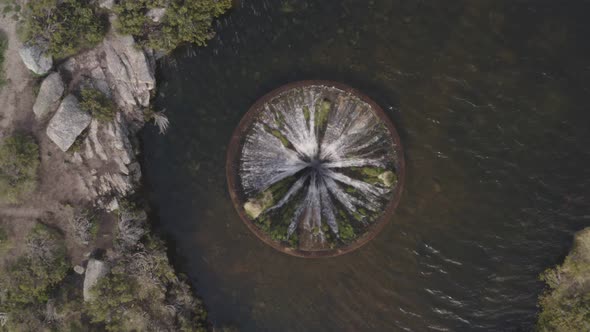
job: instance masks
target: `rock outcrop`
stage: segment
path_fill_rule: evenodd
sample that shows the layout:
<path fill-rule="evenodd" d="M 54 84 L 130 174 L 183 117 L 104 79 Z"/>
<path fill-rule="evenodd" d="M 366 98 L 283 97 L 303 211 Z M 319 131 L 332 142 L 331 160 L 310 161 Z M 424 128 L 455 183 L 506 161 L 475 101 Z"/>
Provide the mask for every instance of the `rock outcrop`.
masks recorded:
<path fill-rule="evenodd" d="M 22 60 L 28 69 L 39 75 L 44 75 L 48 73 L 51 69 L 53 65 L 53 61 L 51 56 L 47 55 L 43 47 L 38 44 L 32 43 L 28 43 L 23 46 L 19 51 L 20 56 Z"/>
<path fill-rule="evenodd" d="M 95 259 L 90 259 L 87 264 L 83 286 L 83 295 L 84 301 L 93 301 L 94 297 L 91 291 L 92 287 L 94 287 L 100 279 L 107 275 L 109 271 L 109 266 L 105 262 Z"/>
<path fill-rule="evenodd" d="M 118 194 L 124 196 L 132 192 L 139 183 L 141 175 L 140 165 L 136 162 L 134 147 L 130 139 L 131 134 L 128 128 L 129 124 L 122 113 L 118 113 L 112 123 L 102 124 L 95 120 L 93 120 L 89 128 L 87 137 L 84 142 L 79 155 L 81 160 L 90 165 L 94 165 L 102 171 L 84 179 L 93 196 L 109 196 L 112 194 Z M 110 202 L 104 201 L 105 206 Z"/>
<path fill-rule="evenodd" d="M 47 130 L 47 134 L 52 141 L 64 152 L 68 150 L 75 141 L 78 136 L 89 126 L 92 120 L 91 115 L 81 109 L 78 101 L 75 96 L 70 94 L 64 98 L 55 114 L 48 124 Z"/>
<path fill-rule="evenodd" d="M 137 48 L 132 36 L 125 36 L 114 33 L 110 33 L 104 40 L 103 45 L 105 55 L 107 75 L 111 77 L 113 85 L 117 92 L 115 99 L 119 106 L 127 108 L 136 106 L 145 107 L 149 106 L 150 97 L 150 93 L 155 87 L 154 67 L 145 52 Z"/>
<path fill-rule="evenodd" d="M 60 100 L 64 92 L 64 83 L 59 73 L 55 72 L 46 77 L 42 83 L 35 103 L 33 107 L 33 111 L 38 119 L 41 119 L 56 110 L 59 105 Z"/>

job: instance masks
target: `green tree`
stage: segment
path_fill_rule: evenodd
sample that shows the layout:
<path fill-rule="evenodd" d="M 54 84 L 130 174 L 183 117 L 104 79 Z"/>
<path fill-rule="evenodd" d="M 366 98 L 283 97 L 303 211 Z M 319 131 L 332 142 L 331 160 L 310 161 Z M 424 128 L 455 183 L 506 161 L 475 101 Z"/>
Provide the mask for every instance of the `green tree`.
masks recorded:
<path fill-rule="evenodd" d="M 107 17 L 99 12 L 94 1 L 88 0 L 36 0 L 27 2 L 25 13 L 24 39 L 35 43 L 48 42 L 48 53 L 57 58 L 64 58 L 72 55 L 86 48 L 90 48 L 102 41 L 108 24 Z"/>
<path fill-rule="evenodd" d="M 88 112 L 95 118 L 99 121 L 103 123 L 109 122 L 113 120 L 116 113 L 116 107 L 111 99 L 107 97 L 104 93 L 96 89 L 90 88 L 84 88 L 81 92 L 81 100 L 80 105 L 81 109 Z"/>
<path fill-rule="evenodd" d="M 218 17 L 231 8 L 231 0 L 129 0 L 120 2 L 114 9 L 118 16 L 117 26 L 120 32 L 133 35 L 138 43 L 144 46 L 168 53 L 180 45 L 186 43 L 192 43 L 202 46 L 215 35 L 211 27 L 213 19 Z M 149 9 L 166 7 L 166 14 L 160 22 L 154 22 L 146 15 Z"/>
<path fill-rule="evenodd" d="M 7 138 L 0 146 L 0 200 L 10 203 L 17 203 L 23 195 L 29 193 L 35 189 L 37 182 L 37 171 L 39 164 L 39 149 L 37 144 L 32 137 L 26 136 L 21 134 L 17 134 Z"/>

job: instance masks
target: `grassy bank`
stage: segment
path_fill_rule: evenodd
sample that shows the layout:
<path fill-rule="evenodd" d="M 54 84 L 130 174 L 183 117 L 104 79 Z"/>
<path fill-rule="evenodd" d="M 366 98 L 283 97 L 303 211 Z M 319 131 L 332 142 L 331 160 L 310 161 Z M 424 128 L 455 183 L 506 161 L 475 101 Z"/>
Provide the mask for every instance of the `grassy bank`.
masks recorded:
<path fill-rule="evenodd" d="M 541 275 L 541 279 L 547 283 L 548 289 L 540 298 L 540 312 L 537 326 L 539 331 L 590 331 L 590 227 L 575 234 L 573 248 L 562 264 L 546 271 Z"/>

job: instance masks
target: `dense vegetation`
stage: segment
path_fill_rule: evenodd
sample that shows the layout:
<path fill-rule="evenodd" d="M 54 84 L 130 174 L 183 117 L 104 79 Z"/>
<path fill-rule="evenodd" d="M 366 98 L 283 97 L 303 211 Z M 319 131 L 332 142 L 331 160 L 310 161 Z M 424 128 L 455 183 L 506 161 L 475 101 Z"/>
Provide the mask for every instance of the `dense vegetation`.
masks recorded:
<path fill-rule="evenodd" d="M 113 120 L 116 113 L 116 107 L 113 101 L 103 93 L 97 89 L 89 88 L 84 88 L 81 92 L 81 100 L 80 105 L 82 110 L 89 112 L 94 118 L 103 123 L 107 123 Z"/>
<path fill-rule="evenodd" d="M 128 0 L 119 2 L 114 9 L 118 16 L 118 28 L 122 33 L 133 35 L 138 43 L 144 46 L 168 53 L 183 43 L 192 43 L 202 46 L 215 35 L 211 27 L 214 18 L 218 17 L 231 7 L 231 0 Z M 159 22 L 155 22 L 146 15 L 150 9 L 161 8 L 166 8 L 165 16 Z"/>
<path fill-rule="evenodd" d="M 538 330 L 543 331 L 590 331 L 590 228 L 576 234 L 573 250 L 566 258 L 563 264 L 547 271 L 541 275 L 541 279 L 546 282 L 549 288 L 540 298 L 541 311 L 539 315 Z"/>
<path fill-rule="evenodd" d="M 115 242 L 115 250 L 119 255 L 110 259 L 108 263 L 112 267 L 110 273 L 100 280 L 92 290 L 95 299 L 85 303 L 85 311 L 92 323 L 102 327 L 109 331 L 153 330 L 168 331 L 205 331 L 206 315 L 202 304 L 194 298 L 188 285 L 177 277 L 166 256 L 164 243 L 150 235 L 145 212 L 132 203 L 122 202 L 119 212 L 118 233 Z"/>
<path fill-rule="evenodd" d="M 7 314 L 7 330 L 37 330 L 42 324 L 47 302 L 51 295 L 66 276 L 69 266 L 66 256 L 66 252 L 63 240 L 58 232 L 42 224 L 38 224 L 33 228 L 26 241 L 26 250 L 24 255 L 18 258 L 8 266 L 6 273 L 0 279 L 0 290 L 3 295 L 0 299 L 0 312 Z"/>
<path fill-rule="evenodd" d="M 41 224 L 34 227 L 26 239 L 24 255 L 10 261 L 0 279 L 0 331 L 103 331 L 206 331 L 206 313 L 200 301 L 195 299 L 187 283 L 178 278 L 168 260 L 163 242 L 150 235 L 146 213 L 135 205 L 122 202 L 120 210 L 113 253 L 101 258 L 111 271 L 91 289 L 92 299 L 85 301 L 82 293 L 84 276 L 74 273 L 66 254 L 63 235 L 57 230 Z M 4 229 L 0 227 L 0 241 L 4 238 Z"/>
<path fill-rule="evenodd" d="M 22 39 L 35 43 L 47 43 L 48 53 L 57 58 L 64 58 L 72 55 L 83 49 L 92 47 L 102 41 L 108 24 L 106 16 L 100 13 L 94 1 L 88 0 L 37 0 L 29 1 L 25 9 L 25 22 Z"/>
<path fill-rule="evenodd" d="M 16 203 L 26 194 L 34 190 L 37 182 L 37 171 L 39 164 L 39 149 L 37 144 L 32 137 L 27 136 L 20 134 L 6 138 L 4 142 L 0 144 L 0 201 L 11 203 Z"/>

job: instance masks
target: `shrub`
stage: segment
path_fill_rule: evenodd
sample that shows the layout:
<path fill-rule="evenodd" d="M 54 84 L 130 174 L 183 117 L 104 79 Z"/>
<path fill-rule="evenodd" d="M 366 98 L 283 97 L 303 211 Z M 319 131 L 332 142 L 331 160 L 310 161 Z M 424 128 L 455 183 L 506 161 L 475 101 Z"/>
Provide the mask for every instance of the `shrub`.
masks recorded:
<path fill-rule="evenodd" d="M 102 41 L 106 32 L 107 20 L 105 16 L 99 13 L 94 1 L 88 0 L 36 0 L 27 2 L 25 13 L 25 22 L 23 38 L 27 41 L 38 42 L 48 42 L 48 53 L 57 58 L 64 58 L 72 55 L 83 49 L 92 47 Z"/>
<path fill-rule="evenodd" d="M 115 267 L 108 275 L 98 281 L 96 285 L 91 289 L 96 299 L 86 304 L 86 311 L 92 322 L 104 324 L 107 331 L 115 331 L 124 330 L 126 307 L 131 305 L 136 300 L 137 284 L 135 280 L 125 274 L 121 267 Z"/>
<path fill-rule="evenodd" d="M 6 139 L 0 147 L 0 200 L 10 203 L 16 203 L 25 194 L 29 193 L 35 189 L 36 185 L 37 170 L 39 165 L 39 149 L 37 144 L 31 137 L 19 134 Z"/>
<path fill-rule="evenodd" d="M 0 311 L 8 314 L 9 330 L 29 330 L 39 323 L 39 317 L 34 317 L 41 312 L 51 293 L 65 277 L 69 268 L 66 258 L 66 251 L 60 234 L 44 225 L 39 224 L 33 228 L 26 241 L 26 253 L 8 266 L 0 281 L 0 288 L 6 293 L 0 299 Z"/>
<path fill-rule="evenodd" d="M 81 109 L 91 113 L 94 118 L 103 123 L 109 122 L 113 120 L 116 113 L 116 107 L 113 102 L 113 101 L 100 91 L 96 89 L 90 88 L 84 88 L 81 92 L 81 101 L 80 103 Z"/>
<path fill-rule="evenodd" d="M 84 209 L 75 212 L 73 217 L 70 221 L 70 225 L 72 228 L 74 237 L 80 244 L 87 245 L 91 241 L 95 239 L 98 232 L 99 226 L 98 218 L 94 212 L 88 209 Z"/>
<path fill-rule="evenodd" d="M 213 19 L 218 17 L 231 7 L 231 0 L 125 0 L 118 3 L 114 10 L 118 15 L 117 27 L 121 33 L 133 35 L 140 45 L 168 53 L 183 43 L 193 43 L 200 46 L 205 45 L 207 40 L 211 39 L 214 35 L 211 26 Z M 153 22 L 146 14 L 151 8 L 166 7 L 166 13 L 161 22 Z"/>

